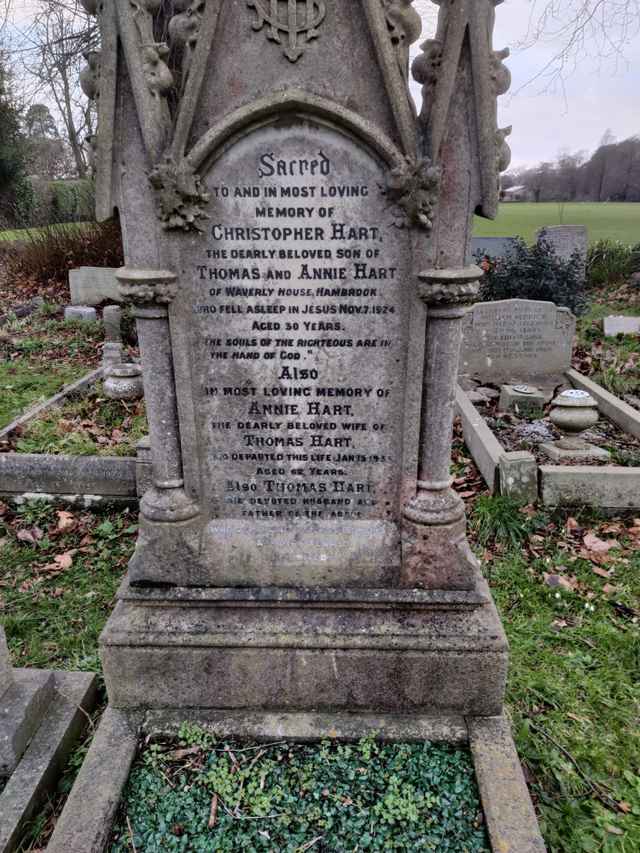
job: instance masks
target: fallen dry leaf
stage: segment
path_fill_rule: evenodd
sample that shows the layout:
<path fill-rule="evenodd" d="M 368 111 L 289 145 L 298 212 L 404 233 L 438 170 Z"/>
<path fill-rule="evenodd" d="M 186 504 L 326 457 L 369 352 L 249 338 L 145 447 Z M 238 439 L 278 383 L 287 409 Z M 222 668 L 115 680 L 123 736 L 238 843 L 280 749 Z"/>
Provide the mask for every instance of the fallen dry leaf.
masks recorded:
<path fill-rule="evenodd" d="M 602 590 L 604 594 L 608 595 L 617 593 L 619 591 L 619 587 L 611 584 L 605 584 Z"/>
<path fill-rule="evenodd" d="M 614 548 L 620 547 L 619 544 L 616 540 L 603 540 L 598 537 L 592 532 L 589 532 L 583 538 L 583 543 L 588 550 L 597 553 L 605 553 Z"/>
<path fill-rule="evenodd" d="M 544 580 L 547 585 L 553 588 L 560 587 L 568 591 L 574 591 L 577 584 L 577 579 L 574 577 L 566 577 L 556 574 L 543 573 Z"/>
<path fill-rule="evenodd" d="M 592 572 L 600 577 L 609 579 L 611 575 L 610 571 L 602 569 L 597 566 L 592 566 Z"/>
<path fill-rule="evenodd" d="M 39 527 L 35 526 L 29 530 L 25 529 L 19 530 L 16 536 L 18 540 L 32 544 L 36 544 L 39 540 L 43 538 L 43 531 Z"/>
<path fill-rule="evenodd" d="M 69 530 L 76 525 L 76 519 L 74 515 L 67 511 L 61 510 L 56 512 L 58 517 L 57 528 L 60 531 L 64 531 Z"/>

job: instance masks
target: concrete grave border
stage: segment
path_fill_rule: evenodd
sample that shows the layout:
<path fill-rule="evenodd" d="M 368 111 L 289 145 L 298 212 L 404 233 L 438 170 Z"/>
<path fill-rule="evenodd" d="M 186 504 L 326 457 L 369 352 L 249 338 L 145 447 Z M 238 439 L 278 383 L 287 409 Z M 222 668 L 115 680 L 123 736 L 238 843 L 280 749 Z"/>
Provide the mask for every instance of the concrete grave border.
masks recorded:
<path fill-rule="evenodd" d="M 105 713 L 47 848 L 47 853 L 105 853 L 117 811 L 142 734 L 175 734 L 183 722 L 198 723 L 222 736 L 234 736 L 269 741 L 281 739 L 307 741 L 327 738 L 349 741 L 374 733 L 383 733 L 383 740 L 418 742 L 424 740 L 470 746 L 489 839 L 493 853 L 544 853 L 546 849 L 514 744 L 508 720 L 504 716 L 481 718 L 337 714 L 174 711 L 150 711 L 145 714 L 125 713 L 109 707 Z"/>
<path fill-rule="evenodd" d="M 640 467 L 606 466 L 581 466 L 537 465 L 534 455 L 525 451 L 508 452 L 502 446 L 462 387 L 458 385 L 456 391 L 456 409 L 462 423 L 465 442 L 491 493 L 498 493 L 512 497 L 522 504 L 532 503 L 539 499 L 544 505 L 555 506 L 587 505 L 609 510 L 627 510 L 640 509 Z M 565 374 L 567 384 L 589 392 L 598 402 L 600 411 L 618 426 L 631 435 L 640 438 L 640 412 L 575 370 L 570 368 Z"/>
<path fill-rule="evenodd" d="M 48 795 L 53 792 L 70 754 L 89 723 L 89 714 L 96 705 L 96 677 L 93 673 L 75 672 L 51 672 L 53 679 L 53 696 L 49 707 L 21 759 L 0 795 L 0 853 L 13 853 L 18 847 L 26 827 Z M 32 672 L 47 672 L 40 670 L 18 670 L 14 673 Z"/>

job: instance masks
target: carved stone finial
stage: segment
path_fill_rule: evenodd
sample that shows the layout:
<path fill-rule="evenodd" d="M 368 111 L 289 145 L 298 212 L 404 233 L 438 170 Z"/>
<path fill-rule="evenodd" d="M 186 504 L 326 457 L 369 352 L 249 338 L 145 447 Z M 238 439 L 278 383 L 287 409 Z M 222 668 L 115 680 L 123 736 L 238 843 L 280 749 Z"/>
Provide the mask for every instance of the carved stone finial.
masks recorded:
<path fill-rule="evenodd" d="M 286 58 L 291 62 L 295 62 L 302 56 L 307 43 L 319 36 L 319 28 L 326 16 L 326 0 L 305 0 L 305 12 L 300 12 L 298 0 L 247 0 L 247 5 L 255 10 L 257 17 L 252 29 L 258 31 L 268 24 L 267 39 L 282 45 L 282 37 L 286 36 L 286 44 L 283 51 Z"/>
<path fill-rule="evenodd" d="M 158 194 L 159 208 L 159 217 L 163 223 L 163 227 L 168 230 L 201 231 L 200 221 L 209 218 L 203 208 L 209 201 L 209 196 L 204 190 L 199 176 L 183 162 L 179 168 L 171 158 L 167 157 L 158 164 L 149 175 L 149 181 Z"/>
<path fill-rule="evenodd" d="M 386 194 L 390 200 L 404 210 L 411 226 L 416 226 L 429 231 L 433 228 L 433 216 L 438 196 L 440 174 L 438 168 L 427 158 L 415 161 L 407 157 L 390 172 L 386 190 Z"/>
<path fill-rule="evenodd" d="M 404 77 L 408 79 L 409 59 L 410 46 L 419 38 L 422 31 L 422 19 L 412 6 L 413 0 L 382 0 L 385 10 L 385 15 L 392 43 L 396 49 L 400 68 Z"/>

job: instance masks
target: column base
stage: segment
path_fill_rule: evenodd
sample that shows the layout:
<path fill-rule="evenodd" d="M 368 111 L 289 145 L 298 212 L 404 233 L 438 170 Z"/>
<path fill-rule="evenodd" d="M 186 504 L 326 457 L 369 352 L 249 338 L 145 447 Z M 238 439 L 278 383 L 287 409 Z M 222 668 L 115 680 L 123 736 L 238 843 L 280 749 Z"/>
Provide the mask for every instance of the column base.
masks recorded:
<path fill-rule="evenodd" d="M 145 492 L 140 503 L 140 510 L 143 517 L 154 522 L 183 522 L 197 517 L 200 512 L 198 505 L 187 496 L 184 490 L 182 481 L 176 481 L 176 484 L 165 486 L 155 484 Z"/>
<path fill-rule="evenodd" d="M 402 527 L 402 565 L 400 583 L 402 587 L 428 589 L 473 589 L 480 566 L 472 553 L 466 538 L 466 521 L 463 502 L 447 483 L 432 484 L 419 482 L 417 495 L 406 504 L 403 514 Z"/>
<path fill-rule="evenodd" d="M 473 588 L 479 565 L 470 548 L 466 536 L 466 521 L 464 517 L 448 524 L 428 525 L 413 522 L 405 516 L 402 531 L 402 568 L 400 582 L 401 586 L 407 588 L 467 590 Z"/>

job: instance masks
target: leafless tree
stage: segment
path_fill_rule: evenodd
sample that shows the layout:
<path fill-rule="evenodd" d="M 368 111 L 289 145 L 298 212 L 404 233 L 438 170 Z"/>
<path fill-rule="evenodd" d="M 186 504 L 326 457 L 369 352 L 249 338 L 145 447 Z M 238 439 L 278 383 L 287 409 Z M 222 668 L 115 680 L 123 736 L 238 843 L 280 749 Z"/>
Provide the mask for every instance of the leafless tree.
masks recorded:
<path fill-rule="evenodd" d="M 640 31 L 640 0 L 530 0 L 530 13 L 526 34 L 516 46 L 520 49 L 528 49 L 543 43 L 551 45 L 551 56 L 525 85 L 542 79 L 547 87 L 555 87 L 588 56 L 595 57 L 603 63 L 617 65 L 628 60 L 626 49 Z"/>
<path fill-rule="evenodd" d="M 79 82 L 80 73 L 85 64 L 85 55 L 96 47 L 98 36 L 94 19 L 90 18 L 77 0 L 39 0 L 37 10 L 30 25 L 24 31 L 17 51 L 22 65 L 23 96 L 27 104 L 46 100 L 56 115 L 65 140 L 69 147 L 77 176 L 84 177 L 88 170 L 85 142 L 93 133 L 95 122 L 93 107 L 82 92 Z"/>

